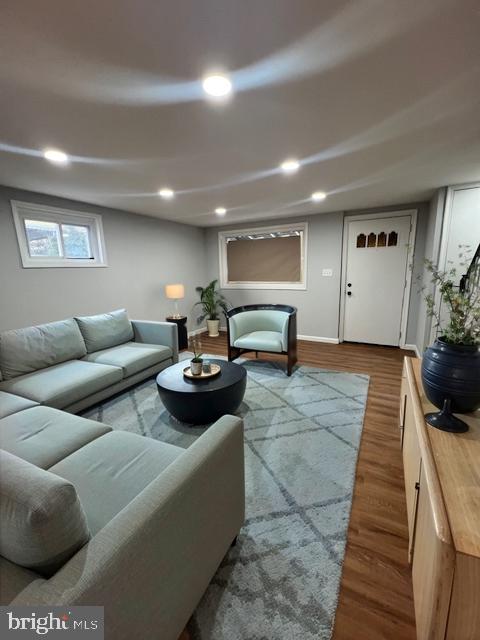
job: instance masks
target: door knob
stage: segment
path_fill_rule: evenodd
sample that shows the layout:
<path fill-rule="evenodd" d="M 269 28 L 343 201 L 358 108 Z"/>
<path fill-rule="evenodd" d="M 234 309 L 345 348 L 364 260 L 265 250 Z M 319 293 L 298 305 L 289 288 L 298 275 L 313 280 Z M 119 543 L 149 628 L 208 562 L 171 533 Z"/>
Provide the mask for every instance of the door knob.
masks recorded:
<path fill-rule="evenodd" d="M 351 283 L 348 283 L 347 286 L 348 287 L 350 288 L 352 285 Z"/>
<path fill-rule="evenodd" d="M 351 290 L 350 292 L 349 290 L 347 293 L 348 296 L 351 296 L 352 294 Z"/>

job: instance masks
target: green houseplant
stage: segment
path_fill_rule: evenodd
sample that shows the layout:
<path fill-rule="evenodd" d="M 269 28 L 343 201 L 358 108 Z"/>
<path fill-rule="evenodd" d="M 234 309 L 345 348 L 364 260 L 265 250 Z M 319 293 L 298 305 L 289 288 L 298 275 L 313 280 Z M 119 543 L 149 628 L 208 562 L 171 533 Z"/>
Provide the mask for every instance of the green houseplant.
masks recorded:
<path fill-rule="evenodd" d="M 189 349 L 193 352 L 193 356 L 190 361 L 190 365 L 191 371 L 193 375 L 199 375 L 202 373 L 203 359 L 203 353 L 201 352 L 202 346 L 200 338 L 198 336 L 194 336 L 189 339 Z"/>
<path fill-rule="evenodd" d="M 217 287 L 218 280 L 213 280 L 205 287 L 197 286 L 196 290 L 201 299 L 193 306 L 201 306 L 201 314 L 196 318 L 199 325 L 205 321 L 205 318 L 207 322 L 208 334 L 211 338 L 219 335 L 219 314 L 221 310 L 225 314 L 228 310 L 228 303 L 226 299 L 220 292 Z"/>
<path fill-rule="evenodd" d="M 452 412 L 463 413 L 475 411 L 480 405 L 480 247 L 472 260 L 467 247 L 460 245 L 458 264 L 465 275 L 460 279 L 457 269 L 453 267 L 442 270 L 430 260 L 426 260 L 426 270 L 430 273 L 431 281 L 441 297 L 443 306 L 441 311 L 437 309 L 434 296 L 430 293 L 425 294 L 428 315 L 435 319 L 438 337 L 425 352 L 422 362 L 422 381 L 427 398 L 441 411 L 427 414 L 426 419 L 429 424 L 440 429 L 453 432 L 462 432 L 468 429 L 466 423 L 455 417 Z"/>

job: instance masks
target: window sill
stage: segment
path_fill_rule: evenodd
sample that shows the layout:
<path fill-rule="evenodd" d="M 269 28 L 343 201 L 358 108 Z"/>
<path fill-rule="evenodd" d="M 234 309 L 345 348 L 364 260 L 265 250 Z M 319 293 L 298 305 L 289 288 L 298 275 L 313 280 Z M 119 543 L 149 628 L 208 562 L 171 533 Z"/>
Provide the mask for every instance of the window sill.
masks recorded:
<path fill-rule="evenodd" d="M 244 282 L 246 283 L 221 283 L 221 289 L 241 289 L 245 290 L 249 289 L 254 290 L 306 290 L 307 288 L 306 283 L 280 283 L 276 282 L 270 283 L 267 282 L 255 283 Z"/>
<path fill-rule="evenodd" d="M 35 269 L 40 268 L 104 268 L 108 266 L 108 264 L 104 262 L 87 261 L 84 263 L 80 263 L 77 261 L 53 261 L 49 260 L 41 261 L 34 259 L 29 259 L 27 260 L 22 260 L 22 267 L 30 269 L 31 268 Z"/>

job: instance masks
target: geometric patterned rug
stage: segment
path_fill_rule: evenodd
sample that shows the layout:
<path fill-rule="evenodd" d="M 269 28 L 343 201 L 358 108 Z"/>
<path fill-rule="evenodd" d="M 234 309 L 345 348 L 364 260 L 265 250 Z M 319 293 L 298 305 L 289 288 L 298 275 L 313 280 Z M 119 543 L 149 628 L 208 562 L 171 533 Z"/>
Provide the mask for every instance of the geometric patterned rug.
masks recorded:
<path fill-rule="evenodd" d="M 189 630 L 193 640 L 328 640 L 331 636 L 338 596 L 352 498 L 356 464 L 368 389 L 368 376 L 299 366 L 290 378 L 278 364 L 260 360 L 243 360 L 248 373 L 246 394 L 238 413 L 245 421 L 246 521 L 237 542 L 224 559 L 191 620 Z M 87 417 L 103 421 L 117 428 L 141 434 L 187 448 L 206 429 L 181 424 L 170 416 L 162 406 L 154 380 L 150 380 L 82 414 Z"/>

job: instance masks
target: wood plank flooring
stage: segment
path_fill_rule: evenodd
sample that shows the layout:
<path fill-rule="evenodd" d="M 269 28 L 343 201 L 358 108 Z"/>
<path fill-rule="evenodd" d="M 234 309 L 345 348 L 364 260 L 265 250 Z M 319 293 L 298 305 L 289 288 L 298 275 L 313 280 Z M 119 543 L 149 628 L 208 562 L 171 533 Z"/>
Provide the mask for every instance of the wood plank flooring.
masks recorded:
<path fill-rule="evenodd" d="M 344 343 L 339 345 L 299 341 L 299 363 L 329 369 L 369 374 L 370 384 L 364 426 L 356 474 L 356 480 L 340 594 L 333 636 L 333 640 L 416 640 L 410 571 L 407 561 L 407 526 L 401 457 L 398 432 L 398 411 L 403 357 L 412 353 L 393 348 Z M 226 335 L 222 334 L 217 338 L 202 337 L 202 349 L 205 353 L 226 354 Z M 181 635 L 181 640 L 190 640 L 186 631 Z M 265 355 L 266 359 L 277 356 Z"/>

